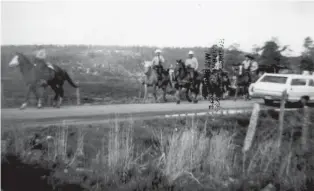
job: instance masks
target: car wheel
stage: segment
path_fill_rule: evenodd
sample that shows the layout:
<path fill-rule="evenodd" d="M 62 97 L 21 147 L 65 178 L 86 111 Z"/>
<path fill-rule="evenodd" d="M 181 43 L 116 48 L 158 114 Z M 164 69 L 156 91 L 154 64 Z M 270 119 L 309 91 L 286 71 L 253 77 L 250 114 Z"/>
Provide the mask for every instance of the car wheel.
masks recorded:
<path fill-rule="evenodd" d="M 273 104 L 273 100 L 264 99 L 265 106 L 266 105 L 272 105 Z"/>
<path fill-rule="evenodd" d="M 300 101 L 301 107 L 307 106 L 308 104 L 309 99 L 306 97 L 302 97 Z"/>

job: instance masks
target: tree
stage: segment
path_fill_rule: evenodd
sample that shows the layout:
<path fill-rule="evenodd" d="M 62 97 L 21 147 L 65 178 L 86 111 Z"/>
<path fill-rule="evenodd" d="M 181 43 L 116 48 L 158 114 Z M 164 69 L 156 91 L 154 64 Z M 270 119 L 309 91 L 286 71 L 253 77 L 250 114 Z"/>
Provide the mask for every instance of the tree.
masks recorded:
<path fill-rule="evenodd" d="M 308 56 L 306 56 L 301 59 L 300 67 L 301 71 L 307 70 L 308 71 L 312 71 L 310 72 L 314 71 L 314 64 L 313 59 L 312 59 Z"/>
<path fill-rule="evenodd" d="M 231 51 L 234 50 L 239 50 L 240 46 L 238 43 L 234 43 L 230 45 L 227 50 Z"/>
<path fill-rule="evenodd" d="M 309 49 L 313 48 L 313 39 L 312 41 L 311 37 L 306 37 L 304 40 L 304 41 L 303 45 L 305 49 Z"/>
<path fill-rule="evenodd" d="M 260 59 L 260 64 L 268 66 L 274 66 L 285 65 L 286 63 L 286 59 L 282 56 L 282 52 L 286 50 L 289 47 L 287 46 L 283 46 L 281 49 L 279 46 L 274 40 L 272 40 L 265 42 L 265 43 L 261 50 L 262 50 L 261 56 Z"/>
<path fill-rule="evenodd" d="M 230 46 L 229 46 L 227 50 L 225 52 L 225 61 L 224 68 L 229 71 L 233 70 L 232 69 L 232 65 L 238 63 L 242 62 L 244 58 L 243 54 L 241 50 L 239 50 L 239 46 L 238 44 L 234 44 Z"/>
<path fill-rule="evenodd" d="M 301 71 L 303 70 L 314 71 L 314 48 L 313 39 L 312 41 L 311 37 L 306 37 L 304 40 L 303 46 L 305 49 L 303 53 L 302 54 L 301 62 L 300 63 L 300 67 Z"/>

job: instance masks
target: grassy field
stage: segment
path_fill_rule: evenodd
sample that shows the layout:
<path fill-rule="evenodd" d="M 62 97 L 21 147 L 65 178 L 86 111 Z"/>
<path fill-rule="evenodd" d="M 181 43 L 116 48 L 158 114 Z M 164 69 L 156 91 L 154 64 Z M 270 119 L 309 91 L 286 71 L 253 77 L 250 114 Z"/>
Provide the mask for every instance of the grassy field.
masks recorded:
<path fill-rule="evenodd" d="M 9 190 L 14 186 L 28 190 L 115 190 L 119 191 L 170 190 L 227 190 L 260 190 L 271 182 L 279 190 L 312 190 L 314 174 L 314 130 L 314 110 L 310 111 L 309 131 L 302 134 L 302 127 L 304 115 L 303 110 L 297 111 L 287 111 L 284 120 L 284 128 L 281 147 L 276 148 L 278 137 L 278 113 L 273 110 L 261 111 L 258 122 L 256 134 L 249 152 L 242 153 L 243 144 L 250 118 L 249 114 L 231 116 L 183 118 L 144 120 L 129 120 L 121 122 L 113 120 L 109 124 L 80 126 L 53 126 L 45 128 L 37 127 L 26 129 L 19 127 L 12 127 L 8 129 L 2 129 L 2 189 Z M 301 142 L 307 140 L 307 149 L 303 149 Z"/>

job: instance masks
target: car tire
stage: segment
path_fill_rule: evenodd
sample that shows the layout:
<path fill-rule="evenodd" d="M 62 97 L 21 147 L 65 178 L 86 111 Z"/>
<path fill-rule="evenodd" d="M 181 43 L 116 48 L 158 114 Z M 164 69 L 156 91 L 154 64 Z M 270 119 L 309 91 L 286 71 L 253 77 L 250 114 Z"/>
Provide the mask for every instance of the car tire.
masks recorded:
<path fill-rule="evenodd" d="M 309 105 L 308 104 L 309 99 L 306 97 L 302 97 L 300 101 L 301 108 L 302 107 Z"/>
<path fill-rule="evenodd" d="M 273 100 L 265 99 L 264 100 L 265 105 L 272 105 L 273 104 Z"/>

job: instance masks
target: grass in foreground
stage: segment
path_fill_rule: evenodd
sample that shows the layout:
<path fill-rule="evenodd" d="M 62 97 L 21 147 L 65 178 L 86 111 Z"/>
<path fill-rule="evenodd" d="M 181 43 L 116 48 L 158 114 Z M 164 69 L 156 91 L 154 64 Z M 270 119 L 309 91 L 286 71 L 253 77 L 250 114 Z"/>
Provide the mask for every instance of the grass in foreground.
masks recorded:
<path fill-rule="evenodd" d="M 314 168 L 313 130 L 311 127 L 307 135 L 308 150 L 304 151 L 301 146 L 303 117 L 302 111 L 286 113 L 282 143 L 280 149 L 276 148 L 278 133 L 278 113 L 271 111 L 261 112 L 256 134 L 251 149 L 246 153 L 245 158 L 242 152 L 243 143 L 249 121 L 249 115 L 241 115 L 230 117 L 223 116 L 214 118 L 208 117 L 153 120 L 116 122 L 101 125 L 76 127 L 68 126 L 43 128 L 37 127 L 25 130 L 2 130 L 2 138 L 6 143 L 2 166 L 2 187 L 11 186 L 4 178 L 14 180 L 25 189 L 35 190 L 41 185 L 49 190 L 57 189 L 62 190 L 68 190 L 72 188 L 76 190 L 213 190 L 259 190 L 271 182 L 279 190 L 311 190 L 310 184 L 314 176 L 312 169 Z M 10 165 L 15 158 L 9 157 L 8 153 L 22 157 L 23 164 L 38 164 L 47 170 L 37 173 L 37 182 L 42 174 L 46 174 L 46 179 L 42 180 L 42 184 L 27 182 L 23 181 L 27 175 L 23 177 L 16 167 Z M 35 133 L 39 135 L 36 139 L 42 142 L 33 149 L 29 148 L 35 144 L 29 141 L 33 139 Z M 314 123 L 314 112 L 311 111 L 310 120 L 310 128 Z M 21 176 L 14 178 L 12 174 Z M 32 166 L 32 172 L 37 170 Z"/>

